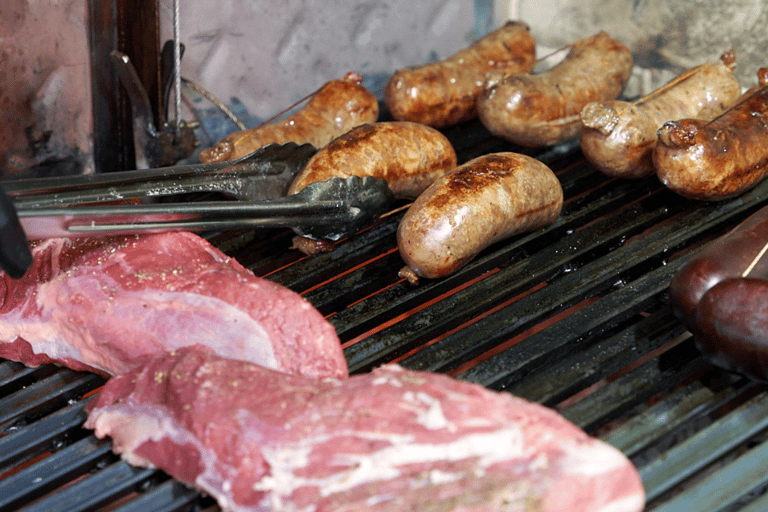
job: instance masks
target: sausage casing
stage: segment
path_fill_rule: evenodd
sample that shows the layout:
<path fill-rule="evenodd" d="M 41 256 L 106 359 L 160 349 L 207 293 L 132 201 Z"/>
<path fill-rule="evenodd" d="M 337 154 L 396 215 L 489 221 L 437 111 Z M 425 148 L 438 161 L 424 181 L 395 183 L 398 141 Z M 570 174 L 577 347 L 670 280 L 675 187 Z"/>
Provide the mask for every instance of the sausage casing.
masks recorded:
<path fill-rule="evenodd" d="M 535 43 L 526 23 L 510 21 L 505 25 L 444 60 L 422 66 L 398 70 L 389 78 L 384 91 L 384 100 L 388 110 L 396 120 L 417 122 L 440 128 L 472 119 L 477 116 L 476 99 L 482 87 L 485 73 L 496 68 L 502 68 L 510 72 L 526 73 L 532 71 L 535 61 Z"/>
<path fill-rule="evenodd" d="M 426 125 L 408 122 L 382 122 L 359 126 L 332 141 L 313 155 L 291 184 L 288 194 L 295 194 L 312 183 L 325 181 L 333 177 L 368 176 L 386 180 L 395 197 L 414 199 L 436 179 L 454 168 L 457 163 L 456 153 L 449 140 L 439 131 Z"/>
<path fill-rule="evenodd" d="M 697 307 L 696 314 L 695 341 L 698 347 L 711 362 L 726 369 L 744 374 L 754 379 L 764 381 L 768 380 L 768 280 L 752 278 L 730 278 L 722 281 L 710 289 L 702 298 Z"/>
<path fill-rule="evenodd" d="M 576 136 L 581 128 L 580 112 L 587 103 L 595 101 L 605 101 L 616 98 L 623 90 L 630 76 L 633 64 L 631 52 L 626 46 L 602 31 L 597 34 L 573 43 L 567 56 L 552 68 L 539 74 L 507 73 L 492 71 L 488 73 L 477 104 L 480 121 L 493 134 L 511 141 L 522 146 L 537 147 L 552 145 Z"/>
<path fill-rule="evenodd" d="M 631 178 L 642 178 L 654 173 L 652 154 L 659 128 L 667 121 L 693 117 L 710 120 L 721 114 L 741 96 L 741 88 L 738 80 L 732 72 L 735 66 L 733 52 L 726 52 L 718 62 L 706 63 L 683 72 L 664 86 L 648 95 L 633 102 L 614 100 L 606 102 L 593 102 L 586 105 L 580 114 L 582 125 L 580 135 L 580 142 L 583 155 L 599 170 L 610 177 Z"/>
<path fill-rule="evenodd" d="M 199 158 L 202 163 L 233 160 L 246 155 L 270 143 L 282 144 L 287 142 L 308 143 L 317 148 L 323 147 L 334 138 L 361 124 L 372 123 L 378 119 L 379 107 L 376 96 L 362 85 L 362 76 L 351 71 L 342 79 L 332 80 L 321 87 L 303 108 L 286 118 L 250 129 L 233 133 L 225 137 L 215 145 L 201 151 Z"/>
<path fill-rule="evenodd" d="M 695 329 L 696 307 L 705 293 L 719 282 L 729 278 L 750 277 L 768 279 L 768 255 L 765 251 L 768 240 L 768 207 L 764 207 L 743 221 L 733 229 L 707 245 L 681 266 L 671 280 L 669 292 L 671 305 L 674 313 L 692 333 Z"/>
<path fill-rule="evenodd" d="M 417 198 L 403 217 L 397 232 L 398 247 L 407 267 L 400 273 L 414 284 L 419 277 L 438 278 L 449 275 L 468 263 L 482 250 L 493 243 L 518 233 L 535 230 L 554 222 L 559 215 L 563 204 L 563 192 L 559 180 L 549 167 L 534 158 L 516 153 L 505 152 L 486 155 L 473 159 L 437 180 Z"/>
<path fill-rule="evenodd" d="M 711 121 L 688 119 L 667 122 L 660 129 L 653 153 L 653 163 L 660 181 L 674 192 L 689 198 L 710 201 L 719 201 L 741 194 L 757 185 L 768 173 L 768 68 L 762 68 L 759 73 L 760 86 L 745 93 L 733 106 Z"/>

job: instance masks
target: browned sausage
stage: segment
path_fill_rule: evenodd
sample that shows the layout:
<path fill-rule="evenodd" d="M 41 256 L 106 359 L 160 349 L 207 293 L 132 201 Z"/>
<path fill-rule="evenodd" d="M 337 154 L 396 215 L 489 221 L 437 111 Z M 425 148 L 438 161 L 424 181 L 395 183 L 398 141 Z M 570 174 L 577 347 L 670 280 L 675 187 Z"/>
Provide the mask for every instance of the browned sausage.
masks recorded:
<path fill-rule="evenodd" d="M 658 176 L 662 183 L 675 192 L 686 197 L 708 201 L 718 201 L 738 195 L 756 186 L 768 174 L 768 68 L 762 68 L 758 74 L 760 85 L 744 94 L 735 105 L 711 121 L 688 119 L 667 122 L 661 127 L 653 153 L 653 162 Z"/>
<path fill-rule="evenodd" d="M 334 138 L 361 124 L 374 122 L 378 119 L 379 109 L 377 98 L 362 85 L 362 75 L 350 71 L 343 79 L 330 81 L 318 90 L 304 107 L 292 115 L 278 121 L 228 135 L 214 146 L 201 151 L 199 158 L 202 163 L 233 160 L 246 155 L 270 143 L 281 144 L 287 142 L 308 143 L 320 149 Z"/>
<path fill-rule="evenodd" d="M 710 289 L 701 299 L 696 310 L 695 342 L 708 359 L 718 366 L 746 375 L 754 379 L 764 381 L 768 380 L 768 280 L 752 278 L 730 278 L 722 281 Z"/>
<path fill-rule="evenodd" d="M 671 304 L 674 313 L 690 331 L 694 331 L 696 308 L 703 295 L 712 287 L 724 279 L 749 276 L 759 278 L 768 279 L 768 256 L 766 252 L 768 240 L 768 206 L 749 217 L 727 233 L 704 247 L 680 268 L 672 278 L 669 291 Z"/>
<path fill-rule="evenodd" d="M 313 156 L 292 182 L 287 194 L 295 194 L 312 183 L 325 181 L 333 177 L 368 176 L 386 180 L 394 195 L 400 198 L 414 199 L 436 179 L 454 168 L 457 163 L 456 153 L 449 140 L 438 130 L 423 124 L 407 122 L 384 122 L 362 125 L 335 139 Z M 331 242 L 298 236 L 293 239 L 292 247 L 306 254 L 311 255 L 332 250 L 335 245 Z"/>
<path fill-rule="evenodd" d="M 447 276 L 464 266 L 482 250 L 493 243 L 518 233 L 535 230 L 551 223 L 559 216 L 563 202 L 563 192 L 557 177 L 546 165 L 526 155 L 506 152 L 482 156 L 463 164 L 447 175 L 439 179 L 420 195 L 406 213 L 399 226 L 397 236 L 399 252 L 407 265 L 399 274 L 415 284 L 419 277 L 436 278 Z"/>
<path fill-rule="evenodd" d="M 593 101 L 606 101 L 617 97 L 623 90 L 630 76 L 633 63 L 631 52 L 628 48 L 602 31 L 596 35 L 574 42 L 564 60 L 549 70 L 539 74 L 505 73 L 492 71 L 487 74 L 483 89 L 478 98 L 478 114 L 483 125 L 493 134 L 523 146 L 538 147 L 552 145 L 577 135 L 581 126 L 579 114 L 586 104 Z"/>
<path fill-rule="evenodd" d="M 383 122 L 359 126 L 332 141 L 313 155 L 291 184 L 288 194 L 295 194 L 311 183 L 325 181 L 333 177 L 370 176 L 386 180 L 394 195 L 401 198 L 415 198 L 436 179 L 454 168 L 457 162 L 456 154 L 449 140 L 438 130 L 422 124 L 407 122 Z"/>
<path fill-rule="evenodd" d="M 535 43 L 526 24 L 510 21 L 505 25 L 445 60 L 420 67 L 408 68 L 396 71 L 387 82 L 384 93 L 384 101 L 390 113 L 396 120 L 417 122 L 436 127 L 445 127 L 476 118 L 476 99 L 481 89 L 486 72 L 495 68 L 503 68 L 509 72 L 531 72 L 535 62 Z"/>
<path fill-rule="evenodd" d="M 735 66 L 733 51 L 723 53 L 719 62 L 707 63 L 683 72 L 666 85 L 644 97 L 632 102 L 614 100 L 602 103 L 594 102 L 587 104 L 581 112 L 582 127 L 580 134 L 581 149 L 586 158 L 606 175 L 623 178 L 641 178 L 653 174 L 652 153 L 659 128 L 667 121 L 693 117 L 710 120 L 720 114 L 737 101 L 741 93 L 740 83 L 732 72 Z"/>

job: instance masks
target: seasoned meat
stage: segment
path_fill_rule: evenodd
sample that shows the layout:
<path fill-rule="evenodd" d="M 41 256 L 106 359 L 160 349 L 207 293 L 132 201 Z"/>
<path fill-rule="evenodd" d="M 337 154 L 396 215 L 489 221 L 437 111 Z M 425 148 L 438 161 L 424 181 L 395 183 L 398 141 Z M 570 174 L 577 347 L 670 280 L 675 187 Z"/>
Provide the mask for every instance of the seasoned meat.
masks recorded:
<path fill-rule="evenodd" d="M 630 512 L 643 510 L 644 494 L 639 475 L 629 460 L 616 449 L 589 436 L 554 411 L 537 404 L 439 374 L 411 371 L 392 364 L 345 380 L 316 379 L 276 372 L 250 363 L 226 360 L 201 347 L 188 347 L 111 380 L 90 405 L 87 425 L 99 437 L 111 436 L 116 451 L 133 464 L 156 466 L 215 497 L 223 509 L 235 511 L 374 512 L 431 511 L 493 512 L 504 511 Z"/>
<path fill-rule="evenodd" d="M 108 375 L 126 371 L 147 358 L 188 345 L 197 344 L 208 346 L 221 356 L 248 361 L 274 369 L 316 377 L 344 377 L 348 374 L 338 338 L 333 327 L 307 302 L 294 292 L 257 276 L 195 234 L 184 232 L 103 239 L 52 239 L 38 243 L 33 247 L 34 264 L 22 279 L 15 280 L 4 274 L 0 275 L 0 357 L 37 365 L 53 361 L 80 370 L 88 370 Z"/>

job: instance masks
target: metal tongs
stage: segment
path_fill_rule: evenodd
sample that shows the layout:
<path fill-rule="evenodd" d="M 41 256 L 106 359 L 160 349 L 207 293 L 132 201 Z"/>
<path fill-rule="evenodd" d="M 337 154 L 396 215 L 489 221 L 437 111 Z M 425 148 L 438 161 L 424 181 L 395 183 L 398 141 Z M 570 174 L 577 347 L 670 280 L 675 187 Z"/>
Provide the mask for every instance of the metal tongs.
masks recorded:
<path fill-rule="evenodd" d="M 83 176 L 27 179 L 3 182 L 3 188 L 14 204 L 23 229 L 29 239 L 155 232 L 176 230 L 209 231 L 240 228 L 269 227 L 293 228 L 300 235 L 315 239 L 339 240 L 370 225 L 389 208 L 394 198 L 385 181 L 367 177 L 334 178 L 325 182 L 312 184 L 295 195 L 286 196 L 288 188 L 296 175 L 317 149 L 308 144 L 287 143 L 282 145 L 271 144 L 237 160 L 218 163 L 188 165 Z M 161 202 L 147 203 L 150 199 L 196 192 L 218 192 L 237 200 Z M 142 197 L 143 204 L 98 204 Z"/>

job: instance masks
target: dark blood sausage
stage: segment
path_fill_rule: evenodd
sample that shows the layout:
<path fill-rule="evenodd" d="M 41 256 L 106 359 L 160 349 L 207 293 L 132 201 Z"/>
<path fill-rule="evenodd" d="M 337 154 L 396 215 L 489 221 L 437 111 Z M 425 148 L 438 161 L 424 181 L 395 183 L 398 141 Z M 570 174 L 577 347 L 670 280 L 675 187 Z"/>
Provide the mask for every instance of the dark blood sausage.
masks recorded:
<path fill-rule="evenodd" d="M 532 71 L 535 61 L 535 42 L 525 23 L 510 21 L 505 25 L 466 48 L 441 61 L 422 66 L 398 70 L 389 79 L 384 92 L 384 101 L 390 113 L 396 120 L 417 122 L 440 128 L 456 124 L 477 117 L 476 100 L 482 87 L 485 74 L 492 69 L 503 69 L 509 72 L 526 73 Z"/>
<path fill-rule="evenodd" d="M 673 311 L 676 315 L 690 331 L 694 331 L 697 305 L 705 292 L 724 279 L 748 276 L 757 278 L 768 279 L 768 255 L 763 252 L 768 242 L 768 206 L 752 215 L 726 234 L 704 247 L 680 268 L 672 279 L 670 285 L 670 298 Z"/>
<path fill-rule="evenodd" d="M 652 154 L 659 128 L 667 121 L 693 117 L 710 120 L 719 115 L 736 102 L 741 94 L 739 81 L 732 72 L 735 66 L 733 50 L 723 54 L 718 62 L 706 63 L 683 72 L 670 82 L 650 94 L 632 102 L 613 100 L 606 102 L 594 102 L 587 104 L 581 112 L 582 127 L 580 134 L 580 143 L 583 154 L 599 170 L 608 176 L 624 178 L 643 178 L 654 173 Z"/>
<path fill-rule="evenodd" d="M 710 201 L 722 200 L 741 194 L 757 185 L 768 174 L 768 68 L 763 68 L 758 72 L 759 86 L 748 91 L 730 109 L 711 121 L 688 119 L 666 122 L 659 131 L 659 137 L 653 152 L 653 161 L 658 177 L 665 186 L 677 193 L 689 198 Z"/>
<path fill-rule="evenodd" d="M 477 104 L 480 121 L 493 134 L 523 146 L 532 147 L 541 147 L 555 144 L 576 136 L 581 128 L 580 112 L 588 102 L 613 100 L 622 92 L 629 78 L 633 64 L 632 54 L 628 48 L 602 31 L 596 35 L 574 42 L 564 60 L 549 70 L 538 74 L 508 73 L 493 71 L 488 73 Z"/>
<path fill-rule="evenodd" d="M 436 179 L 454 168 L 457 162 L 456 154 L 449 140 L 438 130 L 422 124 L 407 122 L 383 122 L 362 125 L 333 140 L 310 159 L 291 184 L 288 194 L 295 194 L 312 183 L 325 181 L 333 177 L 368 176 L 386 180 L 396 197 L 414 199 Z"/>
<path fill-rule="evenodd" d="M 535 230 L 551 223 L 559 216 L 563 202 L 563 191 L 555 174 L 544 164 L 526 155 L 506 152 L 481 156 L 460 166 L 449 174 L 439 179 L 420 195 L 406 213 L 399 226 L 397 236 L 399 251 L 407 266 L 399 274 L 415 285 L 419 277 L 438 278 L 451 274 L 466 264 L 482 250 L 493 243 L 518 233 Z"/>
<path fill-rule="evenodd" d="M 292 115 L 275 122 L 261 125 L 251 129 L 232 133 L 210 148 L 201 151 L 199 158 L 203 163 L 233 160 L 246 155 L 270 143 L 281 144 L 287 142 L 308 143 L 317 148 L 323 147 L 334 138 L 361 124 L 374 122 L 378 119 L 379 111 L 378 101 L 374 95 L 362 85 L 363 77 L 358 73 L 350 72 L 343 79 L 333 80 L 321 87 L 304 107 Z"/>
<path fill-rule="evenodd" d="M 754 379 L 764 381 L 768 380 L 768 280 L 755 278 L 729 278 L 720 282 L 707 291 L 701 299 L 696 309 L 695 341 L 700 350 L 715 364 L 729 370 L 744 374 Z"/>

